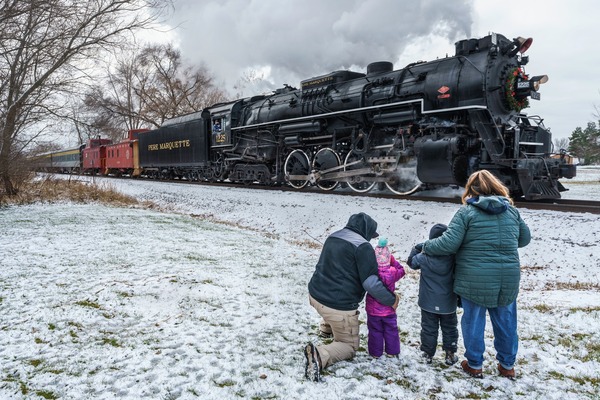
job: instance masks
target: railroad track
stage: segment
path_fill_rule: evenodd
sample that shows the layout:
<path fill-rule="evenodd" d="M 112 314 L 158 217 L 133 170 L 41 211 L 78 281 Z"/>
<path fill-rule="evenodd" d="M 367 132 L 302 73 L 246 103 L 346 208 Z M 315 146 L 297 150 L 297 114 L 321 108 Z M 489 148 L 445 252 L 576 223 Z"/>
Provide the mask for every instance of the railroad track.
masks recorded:
<path fill-rule="evenodd" d="M 557 199 L 555 200 L 525 201 L 515 201 L 515 206 L 520 209 L 543 210 L 566 212 L 585 213 L 600 214 L 600 201 L 565 199 Z M 340 195 L 349 195 L 378 198 L 382 198 L 402 200 L 415 201 L 435 202 L 457 204 L 461 204 L 461 199 L 456 197 L 436 197 L 419 194 L 403 196 L 382 192 L 371 192 L 362 194 L 353 192 L 334 192 L 329 193 Z M 323 191 L 317 190 L 313 192 L 323 193 Z M 290 187 L 289 190 L 295 190 Z"/>
<path fill-rule="evenodd" d="M 544 200 L 537 202 L 516 202 L 516 206 L 519 208 L 524 208 L 538 210 L 547 210 L 567 212 L 585 213 L 600 214 L 600 201 L 565 199 L 559 199 L 555 200 Z"/>
<path fill-rule="evenodd" d="M 246 188 L 260 190 L 270 190 L 299 192 L 346 196 L 380 198 L 398 200 L 419 201 L 460 204 L 461 200 L 457 197 L 440 197 L 428 196 L 421 194 L 417 194 L 405 196 L 398 195 L 385 191 L 374 190 L 367 193 L 359 193 L 347 188 L 330 191 L 326 191 L 313 187 L 308 187 L 301 190 L 296 189 L 289 186 L 270 186 L 254 184 L 245 185 L 228 182 L 194 182 L 183 180 L 169 180 L 153 179 L 148 181 L 200 185 L 218 187 L 241 188 Z M 585 213 L 600 214 L 600 201 L 565 199 L 556 199 L 554 200 L 526 201 L 514 201 L 517 208 L 536 210 L 545 210 L 565 212 Z M 101 177 L 112 179 L 131 179 L 127 177 Z M 142 179 L 145 181 L 149 179 Z"/>

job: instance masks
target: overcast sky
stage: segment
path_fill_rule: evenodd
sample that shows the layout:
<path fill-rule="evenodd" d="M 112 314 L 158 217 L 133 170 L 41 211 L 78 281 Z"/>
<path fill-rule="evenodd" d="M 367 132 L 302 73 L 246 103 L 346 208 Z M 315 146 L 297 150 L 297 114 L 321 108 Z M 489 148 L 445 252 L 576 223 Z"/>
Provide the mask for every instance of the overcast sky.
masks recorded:
<path fill-rule="evenodd" d="M 194 63 L 203 63 L 232 95 L 236 92 L 233 88 L 247 70 L 258 71 L 274 88 L 289 84 L 298 88 L 301 80 L 341 69 L 350 69 L 363 72 L 369 62 L 385 60 L 392 61 L 396 70 L 416 60 L 428 61 L 454 54 L 454 42 L 464 38 L 478 38 L 495 31 L 509 38 L 520 36 L 533 37 L 533 44 L 527 53 L 531 57 L 525 71 L 530 75 L 549 75 L 549 81 L 540 89 L 541 101 L 531 101 L 527 113 L 541 116 L 556 138 L 569 137 L 575 128 L 597 120 L 593 115 L 595 105 L 600 106 L 600 81 L 599 77 L 600 53 L 597 42 L 600 38 L 600 2 L 596 0 L 521 0 L 517 2 L 494 2 L 487 0 L 426 0 L 420 1 L 392 0 L 175 0 L 175 10 L 168 23 L 176 27 L 169 35 L 187 60 Z M 250 88 L 246 88 L 243 95 L 252 95 Z"/>

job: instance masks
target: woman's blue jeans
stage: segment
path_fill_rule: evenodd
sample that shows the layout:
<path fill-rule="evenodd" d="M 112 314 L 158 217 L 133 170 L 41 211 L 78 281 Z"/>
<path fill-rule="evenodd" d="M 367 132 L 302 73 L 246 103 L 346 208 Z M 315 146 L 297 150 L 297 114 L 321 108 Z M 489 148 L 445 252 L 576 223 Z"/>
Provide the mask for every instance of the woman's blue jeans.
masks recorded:
<path fill-rule="evenodd" d="M 494 345 L 497 354 L 496 358 L 502 367 L 506 369 L 512 369 L 516 360 L 518 348 L 517 321 L 517 311 L 516 300 L 512 303 L 506 306 L 491 308 L 487 308 L 476 304 L 462 297 L 463 314 L 461 321 L 461 327 L 464 345 L 466 350 L 465 355 L 470 367 L 476 369 L 481 369 L 483 364 L 483 354 L 485 350 L 485 336 L 486 314 L 488 311 L 493 328 L 494 336 Z"/>

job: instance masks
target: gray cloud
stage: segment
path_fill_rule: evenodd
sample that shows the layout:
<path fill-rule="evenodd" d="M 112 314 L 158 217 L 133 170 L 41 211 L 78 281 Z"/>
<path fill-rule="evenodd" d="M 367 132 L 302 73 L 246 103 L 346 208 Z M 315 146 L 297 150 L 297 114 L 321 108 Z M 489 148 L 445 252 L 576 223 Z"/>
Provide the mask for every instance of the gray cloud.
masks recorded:
<path fill-rule="evenodd" d="M 306 0 L 302 1 L 282 0 L 175 0 L 175 10 L 169 23 L 175 26 L 180 47 L 185 57 L 195 63 L 204 63 L 229 89 L 247 68 L 271 67 L 270 78 L 277 87 L 285 83 L 296 85 L 304 79 L 338 69 L 365 68 L 370 62 L 384 60 L 396 62 L 408 45 L 432 35 L 444 37 L 451 43 L 460 38 L 469 37 L 471 33 L 473 0 L 454 1 L 440 0 L 407 1 L 395 0 Z"/>

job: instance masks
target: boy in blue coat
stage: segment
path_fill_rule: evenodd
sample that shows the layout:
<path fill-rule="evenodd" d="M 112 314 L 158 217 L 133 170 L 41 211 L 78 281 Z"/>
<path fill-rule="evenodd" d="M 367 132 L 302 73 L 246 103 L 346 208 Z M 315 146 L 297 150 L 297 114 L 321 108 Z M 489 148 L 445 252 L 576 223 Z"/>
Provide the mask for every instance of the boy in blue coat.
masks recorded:
<path fill-rule="evenodd" d="M 454 255 L 436 256 L 431 256 L 421 252 L 422 245 L 418 244 L 412 250 L 406 263 L 413 269 L 421 271 L 418 304 L 421 309 L 421 350 L 427 362 L 431 363 L 437 347 L 438 333 L 440 326 L 442 333 L 442 347 L 446 354 L 445 361 L 449 366 L 459 361 L 456 355 L 458 338 L 457 319 L 457 295 L 453 292 L 454 270 Z M 447 228 L 445 224 L 435 224 L 430 231 L 429 239 L 433 239 L 442 235 Z"/>

